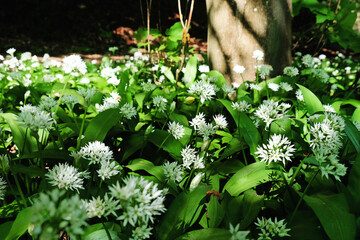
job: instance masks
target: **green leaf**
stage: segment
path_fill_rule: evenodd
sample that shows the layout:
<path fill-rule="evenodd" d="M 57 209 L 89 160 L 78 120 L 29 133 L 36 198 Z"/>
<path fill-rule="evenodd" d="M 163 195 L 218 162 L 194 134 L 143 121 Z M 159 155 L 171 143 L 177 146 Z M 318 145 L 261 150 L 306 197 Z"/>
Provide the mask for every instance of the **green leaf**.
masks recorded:
<path fill-rule="evenodd" d="M 26 166 L 21 164 L 15 164 L 11 166 L 11 170 L 12 174 L 22 173 L 27 175 L 31 177 L 43 177 L 45 173 L 45 169 L 43 169 L 35 165 Z"/>
<path fill-rule="evenodd" d="M 117 88 L 120 95 L 123 99 L 126 99 L 126 95 L 125 97 L 127 86 L 129 85 L 130 75 L 129 70 L 125 70 L 127 71 L 121 71 L 119 72 L 119 76 L 120 82 Z"/>
<path fill-rule="evenodd" d="M 305 202 L 310 206 L 317 216 L 329 238 L 333 240 L 351 240 L 355 239 L 356 227 L 355 216 L 349 212 L 348 204 L 344 194 L 330 194 L 318 193 L 310 196 L 306 195 L 304 197 Z"/>
<path fill-rule="evenodd" d="M 86 129 L 84 134 L 85 136 L 82 142 L 83 145 L 87 143 L 87 142 L 98 141 L 103 141 L 111 128 L 118 123 L 121 115 L 119 111 L 119 109 L 109 109 L 105 111 L 100 113 L 90 121 L 90 122 Z"/>
<path fill-rule="evenodd" d="M 143 170 L 154 176 L 160 181 L 164 181 L 165 179 L 163 168 L 162 166 L 156 166 L 151 162 L 147 160 L 143 159 L 135 159 L 131 161 L 130 162 L 126 167 L 132 170 L 132 171 Z"/>
<path fill-rule="evenodd" d="M 136 134 L 132 134 L 126 138 L 121 145 L 121 149 L 123 149 L 123 154 L 122 161 L 126 160 L 127 159 L 137 151 L 141 149 L 143 147 L 144 143 L 144 133 L 142 132 Z"/>
<path fill-rule="evenodd" d="M 159 148 L 160 147 L 169 153 L 173 158 L 177 160 L 181 160 L 182 159 L 181 155 L 181 151 L 183 147 L 181 143 L 172 136 L 169 136 L 169 134 L 167 131 L 155 129 L 154 133 L 149 134 L 148 140 L 154 144 Z"/>
<path fill-rule="evenodd" d="M 241 220 L 240 224 L 241 228 L 247 228 L 254 220 L 257 216 L 261 209 L 264 205 L 264 197 L 263 195 L 259 195 L 253 190 L 248 190 L 246 191 L 245 191 L 243 200 L 241 202 L 241 208 L 240 215 L 242 220 Z"/>
<path fill-rule="evenodd" d="M 236 196 L 247 190 L 251 188 L 259 185 L 268 181 L 269 181 L 269 176 L 272 171 L 270 170 L 266 170 L 266 164 L 263 162 L 257 162 L 246 166 L 241 169 L 229 179 L 229 180 L 225 185 L 223 191 L 228 191 L 232 196 Z"/>
<path fill-rule="evenodd" d="M 356 122 L 360 123 L 360 107 L 358 107 L 358 109 L 357 107 L 353 113 L 351 120 L 354 121 L 358 121 Z"/>
<path fill-rule="evenodd" d="M 229 240 L 231 237 L 230 231 L 226 229 L 214 228 L 208 228 L 206 229 L 196 230 L 189 232 L 184 235 L 183 235 L 179 237 L 175 239 L 177 240 Z"/>
<path fill-rule="evenodd" d="M 27 230 L 30 223 L 30 220 L 33 214 L 31 206 L 20 211 L 17 216 L 15 220 L 12 225 L 8 235 L 6 236 L 5 240 L 12 240 L 19 239 Z"/>
<path fill-rule="evenodd" d="M 197 219 L 193 219 L 199 207 L 201 207 L 200 203 L 202 199 L 206 197 L 206 191 L 210 190 L 210 186 L 200 185 L 191 192 L 183 192 L 178 195 L 173 201 L 156 228 L 156 231 L 158 239 L 163 240 L 174 239 L 180 235 L 189 227 L 190 223 Z"/>
<path fill-rule="evenodd" d="M 351 210 L 357 214 L 358 215 L 360 215 L 360 186 L 359 182 L 360 176 L 360 154 L 358 154 L 357 158 L 352 166 L 349 174 L 349 178 L 347 187 L 350 197 L 351 200 L 349 201 L 351 208 Z"/>
<path fill-rule="evenodd" d="M 302 92 L 307 109 L 310 115 L 314 114 L 316 112 L 320 111 L 324 111 L 324 108 L 321 102 L 314 93 L 313 94 L 310 90 L 303 86 L 298 84 L 296 84 L 300 89 Z"/>
<path fill-rule="evenodd" d="M 25 134 L 26 130 L 24 127 L 20 126 L 18 122 L 16 121 L 17 117 L 15 114 L 9 113 L 2 113 L 4 114 L 0 114 L 0 116 L 4 118 L 5 122 L 9 125 L 14 141 L 14 142 L 19 149 L 20 153 L 22 154 L 26 153 L 30 153 L 37 149 L 36 139 L 30 135 L 30 131 L 28 128 L 27 134 L 25 140 Z M 20 152 L 23 150 L 24 148 L 24 152 Z"/>
<path fill-rule="evenodd" d="M 181 23 L 180 22 L 176 22 L 175 24 L 165 31 L 166 35 L 170 37 L 168 38 L 172 41 L 182 40 L 182 34 L 183 28 Z"/>
<path fill-rule="evenodd" d="M 0 226 L 0 239 L 5 239 L 9 232 L 12 226 L 13 222 L 14 221 L 7 221 L 9 222 L 2 223 Z"/>
<path fill-rule="evenodd" d="M 137 41 L 139 42 L 143 40 L 146 40 L 147 38 L 148 32 L 147 34 L 147 29 L 145 28 L 138 28 L 138 30 L 133 34 Z"/>
<path fill-rule="evenodd" d="M 236 124 L 240 130 L 240 134 L 242 134 L 246 143 L 249 145 L 252 155 L 255 152 L 261 140 L 261 137 L 259 131 L 249 117 L 244 113 L 233 109 L 231 105 L 231 102 L 226 100 L 220 99 L 218 99 L 226 108 L 232 116 Z"/>
<path fill-rule="evenodd" d="M 347 119 L 345 119 L 345 132 L 347 136 L 348 136 L 350 140 L 353 144 L 357 152 L 360 153 L 360 133 L 356 127 L 355 128 L 354 124 Z"/>
<path fill-rule="evenodd" d="M 81 239 L 86 240 L 101 240 L 108 239 L 108 237 L 106 231 L 103 229 L 101 229 L 93 232 L 87 235 L 83 238 Z M 118 240 L 125 239 L 126 236 L 122 234 L 123 235 L 122 238 L 119 237 L 116 231 L 108 230 L 112 240 Z"/>
<path fill-rule="evenodd" d="M 224 217 L 225 213 L 222 207 L 219 203 L 217 196 L 211 195 L 209 203 L 206 204 L 207 208 L 208 218 L 209 228 L 214 228 L 218 227 L 221 223 Z"/>
<path fill-rule="evenodd" d="M 186 65 L 184 76 L 184 79 L 186 79 L 186 86 L 189 87 L 194 81 L 196 77 L 197 71 L 197 65 L 198 61 L 197 58 L 197 54 L 194 54 L 189 60 Z"/>
<path fill-rule="evenodd" d="M 175 83 L 175 81 L 176 83 L 175 78 L 171 70 L 172 69 L 167 68 L 164 72 L 164 75 L 169 79 L 171 83 Z"/>

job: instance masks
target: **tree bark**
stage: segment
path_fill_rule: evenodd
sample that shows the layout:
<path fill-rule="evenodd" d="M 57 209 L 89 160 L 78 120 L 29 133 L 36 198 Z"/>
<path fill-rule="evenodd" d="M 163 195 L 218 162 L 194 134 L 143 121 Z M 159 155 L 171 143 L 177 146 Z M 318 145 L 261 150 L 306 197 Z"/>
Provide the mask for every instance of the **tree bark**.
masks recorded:
<path fill-rule="evenodd" d="M 242 83 L 242 77 L 233 71 L 234 65 L 243 65 L 246 69 L 243 74 L 245 81 L 254 81 L 256 60 L 252 57 L 254 50 L 262 50 L 265 54 L 263 63 L 271 65 L 273 68 L 272 75 L 277 75 L 281 73 L 284 67 L 291 64 L 291 0 L 206 0 L 208 21 L 208 56 L 211 69 L 217 70 L 223 74 L 228 82 Z"/>

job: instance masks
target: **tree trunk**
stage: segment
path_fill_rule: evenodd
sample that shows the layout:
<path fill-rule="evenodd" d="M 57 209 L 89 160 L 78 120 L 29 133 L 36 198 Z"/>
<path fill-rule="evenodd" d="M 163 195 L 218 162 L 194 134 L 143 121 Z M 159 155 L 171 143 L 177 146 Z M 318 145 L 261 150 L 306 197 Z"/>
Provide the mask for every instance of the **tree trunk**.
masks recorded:
<path fill-rule="evenodd" d="M 265 54 L 263 64 L 270 64 L 273 68 L 272 75 L 277 75 L 281 73 L 284 67 L 291 64 L 291 0 L 206 0 L 208 19 L 208 56 L 211 68 L 223 73 L 228 82 L 242 83 L 241 76 L 233 71 L 234 65 L 243 65 L 246 69 L 243 74 L 245 81 L 255 81 L 255 68 L 256 60 L 252 58 L 254 50 L 262 50 Z"/>

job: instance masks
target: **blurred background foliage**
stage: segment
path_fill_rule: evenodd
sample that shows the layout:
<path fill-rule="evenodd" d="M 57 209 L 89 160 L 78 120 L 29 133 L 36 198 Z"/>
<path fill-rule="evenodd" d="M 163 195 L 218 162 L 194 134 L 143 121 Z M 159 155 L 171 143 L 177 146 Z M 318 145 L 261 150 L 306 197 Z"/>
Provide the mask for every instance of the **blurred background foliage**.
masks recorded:
<path fill-rule="evenodd" d="M 19 51 L 29 51 L 39 55 L 47 52 L 53 55 L 73 53 L 106 53 L 111 46 L 118 46 L 122 55 L 128 51 L 130 45 L 136 46 L 132 40 L 134 32 L 140 27 L 146 27 L 146 0 L 127 1 L 123 0 L 49 0 L 45 1 L 37 0 L 15 0 L 3 2 L 0 14 L 0 49 L 2 53 L 10 47 L 14 47 Z M 353 30 L 360 7 L 360 2 L 356 0 L 293 0 L 293 53 L 300 51 L 306 53 L 314 54 L 326 51 L 331 53 L 340 50 L 344 53 L 354 54 L 360 52 L 360 39 L 359 32 Z M 179 20 L 177 0 L 156 0 L 152 2 L 151 15 L 151 27 L 156 28 L 162 33 Z M 190 36 L 206 41 L 207 29 L 206 0 L 196 0 L 195 4 L 192 25 L 190 32 Z M 182 0 L 184 9 L 189 0 Z"/>

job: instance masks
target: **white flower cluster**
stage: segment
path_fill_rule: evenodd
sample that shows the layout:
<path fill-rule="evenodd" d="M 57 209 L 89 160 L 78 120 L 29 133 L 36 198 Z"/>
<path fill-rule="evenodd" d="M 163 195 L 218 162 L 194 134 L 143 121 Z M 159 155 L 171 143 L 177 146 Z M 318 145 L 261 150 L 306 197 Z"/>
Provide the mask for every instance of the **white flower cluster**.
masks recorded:
<path fill-rule="evenodd" d="M 156 85 L 152 83 L 151 79 L 148 79 L 148 81 L 144 82 L 141 83 L 141 87 L 142 86 L 144 91 L 146 92 L 150 92 L 154 90 L 156 87 Z"/>
<path fill-rule="evenodd" d="M 169 123 L 169 127 L 168 132 L 176 139 L 180 139 L 184 136 L 185 132 L 185 131 L 184 127 L 180 124 L 174 121 Z"/>
<path fill-rule="evenodd" d="M 224 85 L 223 83 L 222 89 L 224 92 L 224 93 L 228 95 L 229 94 L 231 95 L 235 93 L 235 90 L 232 88 L 233 87 L 225 83 Z"/>
<path fill-rule="evenodd" d="M 96 108 L 98 112 L 102 112 L 108 109 L 115 108 L 116 108 L 120 105 L 119 104 L 121 98 L 120 95 L 116 92 L 111 92 L 110 95 L 110 97 L 104 98 L 103 103 L 102 105 L 96 105 Z"/>
<path fill-rule="evenodd" d="M 137 111 L 135 107 L 131 106 L 129 103 L 125 103 L 120 109 L 120 113 L 124 115 L 125 118 L 129 120 L 131 119 L 137 115 Z"/>
<path fill-rule="evenodd" d="M 4 200 L 5 198 L 5 196 L 6 182 L 1 176 L 0 179 L 0 200 Z"/>
<path fill-rule="evenodd" d="M 259 236 L 258 240 L 265 240 L 272 239 L 275 237 L 287 237 L 291 236 L 287 233 L 292 230 L 291 229 L 286 227 L 285 219 L 278 221 L 276 216 L 274 222 L 271 218 L 265 219 L 263 216 L 261 219 L 257 218 L 257 223 L 255 223 L 258 229 L 262 232 L 257 235 Z"/>
<path fill-rule="evenodd" d="M 272 66 L 263 64 L 259 65 L 257 65 L 256 68 L 259 75 L 262 79 L 264 79 L 268 76 L 270 75 L 270 71 L 274 70 L 273 69 Z"/>
<path fill-rule="evenodd" d="M 196 95 L 200 97 L 200 102 L 203 103 L 206 101 L 211 100 L 216 94 L 215 87 L 213 84 L 205 82 L 206 81 L 197 81 L 189 87 L 188 92 L 192 94 Z"/>
<path fill-rule="evenodd" d="M 118 182 L 109 187 L 112 196 L 120 201 L 118 207 L 121 212 L 117 219 L 122 221 L 123 226 L 127 226 L 129 224 L 134 228 L 132 236 L 135 239 L 145 239 L 149 237 L 151 233 L 151 228 L 149 224 L 154 222 L 154 216 L 159 215 L 167 210 L 164 205 L 165 196 L 163 190 L 160 190 L 156 184 L 141 177 L 131 175 L 123 180 L 124 184 L 123 186 Z"/>
<path fill-rule="evenodd" d="M 284 74 L 289 76 L 292 77 L 297 76 L 299 74 L 299 70 L 295 67 L 292 66 L 288 66 L 284 68 L 283 72 Z"/>
<path fill-rule="evenodd" d="M 65 73 L 71 73 L 76 75 L 77 71 L 84 75 L 87 71 L 87 68 L 85 63 L 81 58 L 79 55 L 72 55 L 65 57 L 63 60 L 63 64 L 62 66 Z"/>
<path fill-rule="evenodd" d="M 201 156 L 197 154 L 195 149 L 190 147 L 188 144 L 186 147 L 181 150 L 181 154 L 183 162 L 183 167 L 189 169 L 190 169 L 193 164 L 194 169 L 201 169 L 205 168 L 204 161 L 203 157 L 199 157 Z"/>
<path fill-rule="evenodd" d="M 167 105 L 168 100 L 162 96 L 158 95 L 153 98 L 153 103 L 155 107 L 156 107 L 159 112 L 165 112 Z"/>
<path fill-rule="evenodd" d="M 117 75 L 116 75 L 121 69 L 120 67 L 114 68 L 108 67 L 106 67 L 102 69 L 100 74 L 101 76 L 102 77 L 106 79 L 108 84 L 111 84 L 115 86 L 119 85 L 120 81 L 117 77 Z"/>
<path fill-rule="evenodd" d="M 283 119 L 287 117 L 287 114 L 288 110 L 291 106 L 290 104 L 284 103 L 280 103 L 271 99 L 269 100 L 264 100 L 263 102 L 255 112 L 254 115 L 262 119 L 266 124 L 266 129 L 267 131 L 270 126 L 270 125 L 273 121 Z"/>
<path fill-rule="evenodd" d="M 251 106 L 247 101 L 243 100 L 239 102 L 232 102 L 232 107 L 233 109 L 238 111 L 241 112 L 247 112 L 250 108 Z"/>
<path fill-rule="evenodd" d="M 189 120 L 190 126 L 194 127 L 194 130 L 198 131 L 199 135 L 202 136 L 204 141 L 208 140 L 211 136 L 215 134 L 216 130 L 217 129 L 221 128 L 222 129 L 226 128 L 228 124 L 225 117 L 221 114 L 214 116 L 215 126 L 211 123 L 206 123 L 205 117 L 203 113 L 200 113 L 194 117 L 190 122 Z"/>
<path fill-rule="evenodd" d="M 182 176 L 184 172 L 183 171 L 181 165 L 180 165 L 176 162 L 165 162 L 163 165 L 163 170 L 164 174 L 168 179 L 168 180 L 176 182 L 180 182 L 182 180 Z"/>
<path fill-rule="evenodd" d="M 58 101 L 48 96 L 43 96 L 45 97 L 42 97 L 38 107 L 42 110 L 43 110 L 50 113 L 58 106 Z"/>
<path fill-rule="evenodd" d="M 54 186 L 57 186 L 59 189 L 74 190 L 78 191 L 79 189 L 83 189 L 83 183 L 84 181 L 82 176 L 85 174 L 83 172 L 79 172 L 76 168 L 66 163 L 65 164 L 59 163 L 60 164 L 56 165 L 51 169 L 49 171 L 45 176 L 48 178 L 50 184 Z"/>
<path fill-rule="evenodd" d="M 322 175 L 328 178 L 329 175 L 333 175 L 340 182 L 340 177 L 345 175 L 347 169 L 344 164 L 340 163 L 338 157 L 339 151 L 342 147 L 342 136 L 344 135 L 345 123 L 344 119 L 340 116 L 334 113 L 325 112 L 324 116 L 320 115 L 314 115 L 309 119 L 314 121 L 313 125 L 309 129 L 310 138 L 309 143 L 317 160 L 320 164 L 320 168 Z"/>
<path fill-rule="evenodd" d="M 78 158 L 83 158 L 89 160 L 89 165 L 94 164 L 100 164 L 100 168 L 97 172 L 99 177 L 103 180 L 108 179 L 113 176 L 117 175 L 120 171 L 120 166 L 114 161 L 113 157 L 113 153 L 108 146 L 103 143 L 98 141 L 93 141 L 95 142 L 90 142 L 80 149 L 79 153 L 73 152 L 72 155 L 73 157 Z"/>
<path fill-rule="evenodd" d="M 40 129 L 49 130 L 53 128 L 52 126 L 55 122 L 55 120 L 49 115 L 51 114 L 41 110 L 40 108 L 28 104 L 24 106 L 19 107 L 21 112 L 18 115 L 18 120 L 23 123 L 23 124 L 25 128 L 29 128 L 33 131 L 37 131 Z"/>
<path fill-rule="evenodd" d="M 107 193 L 106 193 L 104 197 L 104 199 L 101 199 L 99 195 L 96 199 L 94 196 L 91 200 L 83 201 L 84 207 L 86 209 L 88 217 L 91 218 L 96 217 L 100 218 L 103 216 L 107 216 L 112 213 L 116 213 L 115 212 L 118 208 L 119 201 L 114 199 L 113 197 L 109 197 Z"/>
<path fill-rule="evenodd" d="M 293 144 L 289 141 L 287 137 L 280 134 L 273 134 L 275 135 L 271 135 L 270 140 L 269 138 L 268 144 L 263 144 L 262 146 L 258 146 L 256 151 L 255 153 L 261 160 L 262 161 L 266 162 L 268 166 L 271 162 L 276 162 L 281 161 L 284 165 L 285 166 L 286 161 L 291 161 L 291 157 L 296 150 Z"/>

